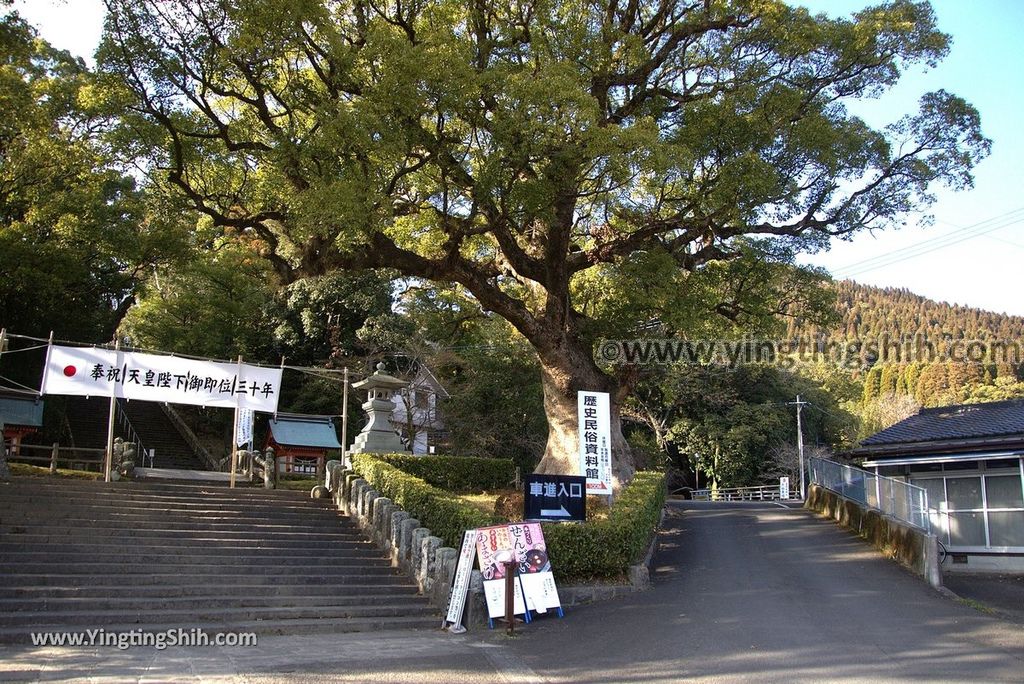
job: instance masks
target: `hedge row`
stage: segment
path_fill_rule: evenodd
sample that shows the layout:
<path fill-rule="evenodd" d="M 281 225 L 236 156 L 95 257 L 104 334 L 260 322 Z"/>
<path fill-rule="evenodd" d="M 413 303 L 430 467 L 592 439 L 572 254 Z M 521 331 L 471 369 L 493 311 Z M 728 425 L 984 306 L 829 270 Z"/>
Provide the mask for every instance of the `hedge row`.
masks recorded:
<path fill-rule="evenodd" d="M 583 524 L 545 523 L 543 529 L 548 552 L 556 579 L 563 584 L 596 580 L 622 580 L 626 575 L 630 565 L 639 562 L 646 551 L 659 521 L 666 497 L 664 474 L 655 472 L 639 472 L 619 495 L 611 509 L 607 519 Z"/>
<path fill-rule="evenodd" d="M 420 478 L 429 484 L 452 492 L 472 492 L 493 491 L 511 486 L 515 478 L 515 463 L 510 459 L 440 456 L 417 456 L 405 454 L 374 454 L 375 458 L 390 464 L 405 472 Z"/>
<path fill-rule="evenodd" d="M 353 454 L 352 459 L 352 468 L 382 495 L 390 499 L 417 519 L 435 535 L 441 538 L 446 546 L 458 549 L 461 545 L 464 531 L 497 523 L 493 517 L 454 497 L 448 491 L 432 486 L 419 477 L 403 471 L 378 455 L 366 454 Z"/>

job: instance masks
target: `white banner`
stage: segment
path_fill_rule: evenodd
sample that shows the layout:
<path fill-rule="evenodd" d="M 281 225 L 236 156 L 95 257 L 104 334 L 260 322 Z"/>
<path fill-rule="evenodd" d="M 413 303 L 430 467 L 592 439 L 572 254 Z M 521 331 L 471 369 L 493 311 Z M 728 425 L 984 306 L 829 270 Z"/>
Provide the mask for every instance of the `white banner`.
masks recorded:
<path fill-rule="evenodd" d="M 49 350 L 41 388 L 41 394 L 118 397 L 127 399 L 231 408 L 244 408 L 271 413 L 276 413 L 283 369 L 224 362 L 203 361 L 178 357 L 96 348 L 65 347 L 53 345 Z"/>
<path fill-rule="evenodd" d="M 613 495 L 612 480 L 610 414 L 610 398 L 608 393 L 600 392 L 578 391 L 578 424 L 580 463 L 580 474 L 587 477 L 587 494 Z"/>
<path fill-rule="evenodd" d="M 249 444 L 253 441 L 254 422 L 254 410 L 247 408 L 240 408 L 238 411 L 238 431 L 236 435 L 236 446 L 245 446 Z"/>

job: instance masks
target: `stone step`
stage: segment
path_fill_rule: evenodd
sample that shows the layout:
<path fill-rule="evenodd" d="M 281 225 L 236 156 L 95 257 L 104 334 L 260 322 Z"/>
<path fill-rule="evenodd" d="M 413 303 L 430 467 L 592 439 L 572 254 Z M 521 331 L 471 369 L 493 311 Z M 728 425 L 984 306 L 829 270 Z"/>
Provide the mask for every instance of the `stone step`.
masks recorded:
<path fill-rule="evenodd" d="M 174 546 L 191 549 L 252 548 L 302 551 L 319 549 L 328 551 L 339 545 L 370 544 L 365 536 L 354 533 L 335 533 L 326 539 L 316 536 L 294 538 L 278 535 L 274 538 L 265 538 L 227 534 L 201 533 L 187 536 L 178 532 L 134 534 L 126 541 L 112 529 L 109 534 L 97 534 L 93 530 L 85 538 L 63 528 L 53 528 L 59 531 L 52 534 L 47 531 L 38 532 L 31 530 L 24 533 L 0 535 L 0 548 L 22 548 L 27 549 L 41 545 L 48 547 L 55 545 L 68 546 L 87 543 L 108 548 L 117 548 L 129 543 L 135 546 Z"/>
<path fill-rule="evenodd" d="M 190 539 L 218 539 L 251 542 L 262 540 L 299 540 L 322 541 L 352 539 L 360 536 L 353 532 L 343 531 L 334 532 L 297 530 L 293 528 L 273 530 L 241 526 L 236 529 L 205 528 L 195 529 L 189 526 L 134 527 L 129 528 L 110 525 L 106 526 L 89 526 L 86 533 L 92 538 L 103 537 L 121 539 L 126 541 L 157 538 Z M 55 541 L 81 538 L 86 527 L 77 528 L 70 525 L 10 525 L 0 524 L 0 541 L 14 542 L 22 534 L 46 535 Z"/>
<path fill-rule="evenodd" d="M 247 584 L 183 585 L 167 586 L 161 585 L 114 584 L 103 586 L 0 586 L 0 599 L 40 600 L 53 599 L 108 599 L 112 598 L 135 599 L 192 599 L 205 601 L 241 598 L 256 596 L 267 593 L 267 584 Z M 333 584 L 318 583 L 288 584 L 275 584 L 272 590 L 274 598 L 287 600 L 293 597 L 305 600 L 315 598 L 328 601 L 337 596 L 390 594 L 398 596 L 417 596 L 417 589 L 404 578 L 385 575 L 380 575 L 376 584 L 366 582 Z"/>
<path fill-rule="evenodd" d="M 137 496 L 161 495 L 166 496 L 191 496 L 200 495 L 214 497 L 248 499 L 292 499 L 302 501 L 310 501 L 308 491 L 297 491 L 281 489 L 266 489 L 261 486 L 256 487 L 238 486 L 237 478 L 235 488 L 208 482 L 197 484 L 166 481 L 137 481 L 124 480 L 107 483 L 100 480 L 85 480 L 70 478 L 54 478 L 47 476 L 38 477 L 17 477 L 5 483 L 0 483 L 0 491 L 22 491 L 51 492 L 66 496 L 84 492 L 99 495 L 110 493 Z"/>
<path fill-rule="evenodd" d="M 20 563 L 57 566 L 68 565 L 87 565 L 97 558 L 103 558 L 103 562 L 120 564 L 191 565 L 249 565 L 300 566 L 317 567 L 334 564 L 343 565 L 384 561 L 384 556 L 378 548 L 368 546 L 363 548 L 316 553 L 290 554 L 235 553 L 223 548 L 221 554 L 194 554 L 185 549 L 153 553 L 128 547 L 116 553 L 106 553 L 101 556 L 88 552 L 75 552 L 60 548 L 47 551 L 14 551 L 5 553 L 0 560 L 0 567 L 10 567 Z"/>
<path fill-rule="evenodd" d="M 334 507 L 312 502 L 251 503 L 235 501 L 213 502 L 207 499 L 172 501 L 151 499 L 147 500 L 141 499 L 129 501 L 115 498 L 109 500 L 81 499 L 68 499 L 56 500 L 44 495 L 28 497 L 9 496 L 0 501 L 0 513 L 33 510 L 42 505 L 48 510 L 64 511 L 77 510 L 92 511 L 99 515 L 105 515 L 112 511 L 122 511 L 126 513 L 153 511 L 202 514 L 215 513 L 243 515 L 256 513 L 266 515 L 272 514 L 340 516 Z"/>
<path fill-rule="evenodd" d="M 10 554 L 40 553 L 45 554 L 84 554 L 96 557 L 124 554 L 180 555 L 187 554 L 197 556 L 232 554 L 240 556 L 257 556 L 269 558 L 314 555 L 329 557 L 336 555 L 344 555 L 353 551 L 368 551 L 382 556 L 380 548 L 366 539 L 355 538 L 348 540 L 331 542 L 327 544 L 303 546 L 274 546 L 257 543 L 239 544 L 201 543 L 179 544 L 155 544 L 133 543 L 129 546 L 115 543 L 107 544 L 77 541 L 59 545 L 44 543 L 14 543 L 0 541 L 0 558 Z"/>
<path fill-rule="evenodd" d="M 103 626 L 103 632 L 113 640 L 110 645 L 117 645 L 116 635 L 136 632 L 164 633 L 168 630 L 182 629 L 186 633 L 196 633 L 192 630 L 200 630 L 211 638 L 220 633 L 271 635 L 290 634 L 294 635 L 313 634 L 332 634 L 358 632 L 369 632 L 400 629 L 405 630 L 420 630 L 437 629 L 440 623 L 440 616 L 392 616 L 388 617 L 364 617 L 297 619 L 282 621 L 243 621 L 198 623 L 192 622 L 182 625 L 131 623 L 120 623 Z M 44 631 L 81 633 L 85 639 L 87 634 L 85 629 L 69 630 L 58 625 L 0 628 L 0 644 L 32 644 L 32 634 Z M 81 645 L 90 644 L 86 639 Z"/>
<path fill-rule="evenodd" d="M 74 525 L 79 531 L 103 529 L 145 530 L 242 531 L 258 533 L 292 532 L 298 530 L 307 535 L 322 532 L 328 534 L 343 532 L 343 527 L 333 520 L 306 519 L 297 521 L 254 520 L 248 521 L 232 518 L 185 518 L 166 516 L 145 516 L 99 519 L 70 516 L 54 517 L 42 515 L 10 516 L 2 515 L 0 522 L 4 527 L 30 527 L 34 529 L 63 525 Z"/>
<path fill-rule="evenodd" d="M 174 611 L 179 614 L 183 611 L 200 611 L 208 609 L 211 604 L 211 596 L 195 596 L 127 597 L 114 595 L 105 597 L 72 597 L 0 598 L 0 624 L 4 624 L 2 616 L 14 613 L 38 613 L 44 611 L 52 613 L 89 612 L 112 613 L 130 611 Z M 274 592 L 270 595 L 253 594 L 244 596 L 221 597 L 232 608 L 297 608 L 322 607 L 332 609 L 350 607 L 407 607 L 418 612 L 423 606 L 422 600 L 413 593 L 400 594 L 392 592 L 350 592 L 328 596 L 320 595 L 304 595 L 280 596 Z"/>
<path fill-rule="evenodd" d="M 91 587 L 158 587 L 165 590 L 169 587 L 189 586 L 212 587 L 225 587 L 244 585 L 264 587 L 281 585 L 281 575 L 256 573 L 226 572 L 219 568 L 215 571 L 182 573 L 178 572 L 153 572 L 136 575 L 127 578 L 108 574 L 90 575 L 54 571 L 5 573 L 2 578 L 4 587 L 66 587 L 70 586 Z M 292 584 L 304 585 L 321 583 L 326 586 L 344 586 L 364 584 L 389 584 L 397 581 L 409 583 L 408 579 L 392 568 L 383 565 L 379 567 L 365 568 L 359 573 L 290 573 L 286 575 Z"/>
<path fill-rule="evenodd" d="M 48 492 L 19 492 L 5 492 L 0 502 L 4 509 L 12 509 L 30 507 L 35 504 L 50 505 L 61 507 L 78 507 L 144 509 L 149 508 L 166 510 L 171 508 L 205 510 L 276 510 L 301 512 L 316 511 L 329 512 L 334 510 L 330 501 L 323 499 L 299 498 L 265 498 L 216 497 L 199 494 L 193 496 L 175 495 L 137 495 L 125 496 L 115 493 L 92 495 L 85 493 L 75 495 L 57 496 Z"/>
<path fill-rule="evenodd" d="M 354 618 L 361 617 L 403 617 L 436 615 L 436 610 L 422 602 L 400 601 L 396 599 L 394 603 L 374 604 L 268 607 L 211 607 L 207 605 L 198 609 L 128 610 L 97 610 L 93 611 L 53 610 L 42 613 L 27 611 L 0 614 L 0 626 L 29 626 L 42 627 L 46 625 L 60 626 L 63 630 L 73 625 L 85 625 L 91 628 L 135 621 L 152 625 L 161 624 L 192 624 L 196 622 L 216 622 Z"/>
<path fill-rule="evenodd" d="M 0 560 L 0 576 L 17 573 L 53 573 L 73 575 L 99 575 L 103 574 L 138 575 L 150 574 L 155 570 L 170 572 L 215 574 L 227 567 L 242 567 L 236 562 L 232 563 L 229 558 L 222 562 L 211 562 L 210 557 L 198 559 L 181 558 L 172 563 L 153 563 L 109 560 L 105 559 L 88 562 L 64 563 L 36 562 L 13 562 L 5 557 Z M 315 568 L 318 574 L 329 575 L 391 571 L 390 564 L 383 559 L 357 558 L 326 559 L 298 567 Z M 265 575 L 276 576 L 286 576 L 295 570 L 293 566 L 275 563 L 244 566 L 245 576 Z"/>

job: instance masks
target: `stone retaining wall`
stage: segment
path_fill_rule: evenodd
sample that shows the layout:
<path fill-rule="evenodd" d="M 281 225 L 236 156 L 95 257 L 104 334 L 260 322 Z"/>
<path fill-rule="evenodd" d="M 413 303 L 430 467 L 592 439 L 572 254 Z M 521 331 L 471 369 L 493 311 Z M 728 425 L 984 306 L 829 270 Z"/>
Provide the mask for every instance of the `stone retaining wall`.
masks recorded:
<path fill-rule="evenodd" d="M 331 471 L 327 483 L 335 488 L 330 494 L 339 510 L 351 517 L 366 534 L 390 556 L 393 565 L 415 579 L 421 591 L 441 613 L 446 610 L 452 578 L 457 564 L 458 550 L 442 546 L 443 541 L 391 500 L 380 495 L 367 481 L 351 470 Z M 613 585 L 602 584 L 558 587 L 559 597 L 563 607 L 604 600 L 651 587 L 648 568 L 657 540 L 656 533 L 644 560 L 629 568 L 629 584 Z M 463 622 L 468 627 L 486 625 L 488 618 L 480 570 L 473 569 Z"/>
<path fill-rule="evenodd" d="M 936 588 L 942 587 L 941 572 L 939 568 L 937 540 L 935 536 L 908 525 L 879 511 L 868 508 L 860 503 L 843 497 L 837 493 L 812 483 L 809 487 L 804 507 L 831 519 L 854 532 L 872 544 L 883 553 L 906 567 Z"/>
<path fill-rule="evenodd" d="M 441 613 L 446 610 L 452 578 L 456 568 L 458 553 L 456 549 L 442 546 L 443 541 L 391 500 L 380 495 L 367 481 L 351 470 L 341 470 L 335 489 L 331 495 L 338 509 L 351 517 L 363 531 L 391 557 L 392 564 L 414 579 L 421 591 Z M 480 570 L 473 570 L 465 611 L 464 623 L 468 626 L 479 626 L 487 623 L 487 613 Z"/>

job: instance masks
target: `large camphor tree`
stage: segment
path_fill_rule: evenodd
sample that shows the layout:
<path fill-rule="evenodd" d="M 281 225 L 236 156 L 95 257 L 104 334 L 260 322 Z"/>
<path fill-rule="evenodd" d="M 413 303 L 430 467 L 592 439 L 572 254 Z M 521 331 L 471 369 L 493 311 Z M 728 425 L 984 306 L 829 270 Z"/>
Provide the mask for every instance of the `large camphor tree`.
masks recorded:
<path fill-rule="evenodd" d="M 769 0 L 107 0 L 108 19 L 99 57 L 110 94 L 130 108 L 124 124 L 154 173 L 162 174 L 215 226 L 255 241 L 283 283 L 340 269 L 388 267 L 411 279 L 460 287 L 483 309 L 505 318 L 534 348 L 541 364 L 549 431 L 541 472 L 576 472 L 576 391 L 586 388 L 612 394 L 614 474 L 620 483 L 632 477 L 633 461 L 619 429 L 619 406 L 637 378 L 635 367 L 601 368 L 592 352 L 595 338 L 661 317 L 666 298 L 733 258 L 783 264 L 797 251 L 824 248 L 831 237 L 892 225 L 929 201 L 932 184 L 969 185 L 972 166 L 988 151 L 976 111 L 961 99 L 943 91 L 923 95 L 919 110 L 878 131 L 850 113 L 844 103 L 876 95 L 895 83 L 906 64 L 936 62 L 949 48 L 928 4 L 899 0 L 863 11 L 850 19 L 832 19 Z M 710 309 L 733 319 L 744 314 L 745 300 L 731 287 L 709 290 Z M 742 279 L 754 300 L 784 295 L 783 289 L 766 294 Z"/>

